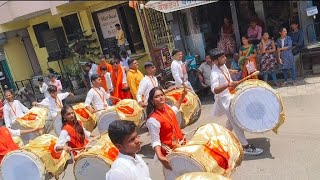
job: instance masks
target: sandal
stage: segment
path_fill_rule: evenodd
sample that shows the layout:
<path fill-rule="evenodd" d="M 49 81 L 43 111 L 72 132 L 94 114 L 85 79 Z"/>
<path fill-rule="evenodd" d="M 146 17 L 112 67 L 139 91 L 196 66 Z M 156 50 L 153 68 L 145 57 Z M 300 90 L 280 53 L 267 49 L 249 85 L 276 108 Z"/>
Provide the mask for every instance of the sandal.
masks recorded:
<path fill-rule="evenodd" d="M 297 86 L 298 85 L 296 81 L 293 81 L 293 86 Z"/>
<path fill-rule="evenodd" d="M 286 81 L 281 84 L 282 87 L 287 85 L 287 81 Z"/>
<path fill-rule="evenodd" d="M 279 87 L 280 85 L 280 84 L 276 82 L 275 84 L 274 82 L 274 86 Z"/>

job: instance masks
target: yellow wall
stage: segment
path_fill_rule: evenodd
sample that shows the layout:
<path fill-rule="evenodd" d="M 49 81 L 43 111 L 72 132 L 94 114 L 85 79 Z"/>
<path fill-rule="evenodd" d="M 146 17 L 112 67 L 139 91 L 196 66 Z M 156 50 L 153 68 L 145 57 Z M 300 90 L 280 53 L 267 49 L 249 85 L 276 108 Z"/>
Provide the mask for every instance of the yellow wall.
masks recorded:
<path fill-rule="evenodd" d="M 33 74 L 32 68 L 26 51 L 23 42 L 21 42 L 21 38 L 19 37 L 16 37 L 9 39 L 7 43 L 3 47 L 5 52 L 7 61 L 13 77 L 15 81 L 19 81 L 24 80 L 30 78 Z"/>

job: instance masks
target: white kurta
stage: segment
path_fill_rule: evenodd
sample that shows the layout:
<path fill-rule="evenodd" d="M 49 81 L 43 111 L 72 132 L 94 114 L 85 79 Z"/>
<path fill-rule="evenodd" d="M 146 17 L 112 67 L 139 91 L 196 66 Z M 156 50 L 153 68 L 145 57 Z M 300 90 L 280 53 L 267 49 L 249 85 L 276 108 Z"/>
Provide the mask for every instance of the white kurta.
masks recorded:
<path fill-rule="evenodd" d="M 106 180 L 151 180 L 148 166 L 147 165 L 144 161 L 139 155 L 135 155 L 135 158 L 132 157 L 121 153 L 119 155 L 112 165 L 110 170 L 107 172 L 106 176 Z"/>
<path fill-rule="evenodd" d="M 62 111 L 61 110 L 62 104 L 63 106 L 62 100 L 66 99 L 69 95 L 71 93 L 67 92 L 65 93 L 63 93 L 57 94 L 57 101 L 55 101 L 55 99 L 51 97 L 51 95 L 48 97 L 47 97 L 44 99 L 39 103 L 40 105 L 48 107 L 49 111 L 49 119 L 50 119 L 57 116 L 58 112 Z"/>
<path fill-rule="evenodd" d="M 230 101 L 232 97 L 227 87 L 225 90 L 218 94 L 215 94 L 215 101 L 213 107 L 213 115 L 218 117 L 224 115 L 226 110 L 229 110 Z M 223 85 L 227 85 L 229 83 L 224 75 L 225 74 L 230 80 L 231 83 L 232 81 L 232 80 L 229 72 L 226 66 L 224 65 L 220 67 L 224 72 L 224 74 L 221 72 L 218 66 L 214 65 L 212 69 L 211 75 L 210 80 L 211 78 L 211 89 L 213 93 L 215 88 Z"/>
<path fill-rule="evenodd" d="M 14 123 L 16 120 L 16 118 L 20 118 L 24 116 L 29 110 L 28 108 L 23 105 L 20 101 L 16 100 L 14 100 L 11 105 L 11 107 L 9 103 L 11 102 L 6 102 L 3 108 L 4 119 L 6 126 L 10 128 L 12 123 Z"/>
<path fill-rule="evenodd" d="M 157 78 L 153 76 L 152 77 L 146 76 L 140 81 L 140 83 L 138 89 L 138 91 L 136 97 L 137 101 L 140 102 L 142 101 L 142 95 L 144 98 L 144 102 L 147 102 L 149 95 L 150 91 L 155 87 L 158 87 L 159 85 Z"/>
<path fill-rule="evenodd" d="M 109 95 L 102 87 L 98 88 L 91 88 L 87 94 L 87 96 L 85 100 L 85 106 L 89 106 L 91 103 L 95 110 L 101 110 L 108 106 L 107 99 L 111 98 L 110 97 L 110 93 Z"/>
<path fill-rule="evenodd" d="M 188 80 L 188 76 L 186 73 L 185 77 L 183 77 L 183 73 L 182 68 L 181 66 L 183 62 L 182 61 L 174 60 L 173 60 L 171 64 L 171 69 L 172 75 L 175 81 L 175 85 L 178 87 L 179 87 L 183 84 L 182 83 Z"/>
<path fill-rule="evenodd" d="M 111 76 L 109 72 L 105 72 L 107 73 L 104 75 L 106 82 L 108 90 L 108 94 L 109 93 L 114 90 L 112 89 L 114 88 L 112 83 Z"/>
<path fill-rule="evenodd" d="M 55 150 L 56 148 L 56 147 L 60 146 L 64 146 L 65 144 L 71 140 L 71 138 L 67 131 L 66 130 L 62 130 L 56 143 L 54 147 Z M 91 134 L 89 131 L 87 131 L 83 126 L 84 133 L 86 138 L 89 138 Z"/>

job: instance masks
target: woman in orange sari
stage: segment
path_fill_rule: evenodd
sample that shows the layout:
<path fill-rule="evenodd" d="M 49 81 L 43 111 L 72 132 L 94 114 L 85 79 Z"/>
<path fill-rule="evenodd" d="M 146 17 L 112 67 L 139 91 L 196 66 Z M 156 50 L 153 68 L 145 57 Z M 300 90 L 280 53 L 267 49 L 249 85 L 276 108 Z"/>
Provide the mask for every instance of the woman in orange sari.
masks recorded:
<path fill-rule="evenodd" d="M 61 111 L 62 123 L 62 130 L 59 136 L 59 138 L 54 148 L 56 152 L 57 151 L 61 151 L 64 150 L 67 152 L 73 151 L 71 152 L 75 155 L 77 154 L 75 150 L 83 150 L 89 141 L 88 138 L 93 137 L 91 133 L 84 128 L 81 121 L 77 120 L 75 113 L 71 105 L 65 104 L 67 105 L 64 105 Z"/>
<path fill-rule="evenodd" d="M 248 40 L 249 40 L 247 35 L 243 35 L 245 36 L 242 36 L 242 41 L 243 45 L 240 47 L 239 51 L 239 55 L 240 57 L 238 61 L 239 67 L 241 68 L 242 72 L 242 78 L 244 78 L 253 73 L 255 71 L 248 73 L 247 65 L 252 62 L 254 66 L 257 71 L 257 64 L 256 60 L 257 52 L 254 45 L 253 44 L 249 44 Z M 259 77 L 255 76 L 254 75 L 253 79 L 257 79 Z"/>
<path fill-rule="evenodd" d="M 120 99 L 132 99 L 132 98 L 129 87 L 128 88 L 127 81 L 125 71 L 119 64 L 116 60 L 111 60 L 110 63 L 112 66 L 112 70 L 111 77 L 112 83 L 114 88 L 112 93 L 111 94 L 115 97 L 119 98 Z M 119 101 L 113 101 L 114 105 L 115 104 Z"/>

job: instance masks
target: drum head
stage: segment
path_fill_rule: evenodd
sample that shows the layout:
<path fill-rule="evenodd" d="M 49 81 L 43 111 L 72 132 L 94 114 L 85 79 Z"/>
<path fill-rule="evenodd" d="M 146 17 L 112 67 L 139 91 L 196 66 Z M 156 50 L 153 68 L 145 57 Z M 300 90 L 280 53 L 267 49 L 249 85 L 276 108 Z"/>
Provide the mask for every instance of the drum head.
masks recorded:
<path fill-rule="evenodd" d="M 110 169 L 110 165 L 105 161 L 101 158 L 97 156 L 93 155 L 89 156 L 88 155 L 82 158 L 80 156 L 79 160 L 77 160 L 74 166 L 74 173 L 75 179 L 80 180 L 87 180 L 92 178 L 95 179 L 105 179 L 106 175 L 106 174 Z"/>
<path fill-rule="evenodd" d="M 5 156 L 2 162 L 2 168 L 1 166 L 2 176 L 3 180 L 42 180 L 43 178 L 44 172 L 44 168 L 42 164 L 38 161 L 37 161 L 36 157 L 32 157 L 35 155 L 29 155 L 32 153 L 21 151 L 16 151 L 14 152 L 9 154 Z"/>
<path fill-rule="evenodd" d="M 116 120 L 120 120 L 119 116 L 118 115 L 115 111 L 105 111 L 107 112 L 102 112 L 104 113 L 100 115 L 98 122 L 98 130 L 100 133 L 101 134 L 108 131 L 108 128 L 111 123 L 112 122 Z"/>
<path fill-rule="evenodd" d="M 54 126 L 54 130 L 57 136 L 59 137 L 60 134 L 62 129 L 62 118 L 60 113 L 59 116 L 58 114 L 54 121 L 53 126 Z"/>
<path fill-rule="evenodd" d="M 280 101 L 277 95 L 272 90 L 261 87 L 252 87 L 244 90 L 240 92 L 232 99 L 231 104 L 231 113 L 235 122 L 243 129 L 249 132 L 254 132 L 259 133 L 268 131 L 272 129 L 279 123 L 279 119 L 282 109 Z"/>
<path fill-rule="evenodd" d="M 186 173 L 195 172 L 205 172 L 205 168 L 195 160 L 183 154 L 179 154 L 175 153 L 176 154 L 169 154 L 167 157 L 171 165 L 173 170 L 168 170 L 164 168 L 164 175 L 166 180 L 174 180 L 178 177 Z"/>
<path fill-rule="evenodd" d="M 41 133 L 33 132 L 31 133 L 29 133 L 21 135 L 21 139 L 23 143 L 24 144 L 28 144 L 30 140 L 32 140 L 39 136 L 40 134 Z M 22 126 L 16 121 L 13 125 L 12 123 L 12 129 L 14 129 L 27 130 L 31 128 L 27 128 Z"/>

